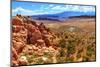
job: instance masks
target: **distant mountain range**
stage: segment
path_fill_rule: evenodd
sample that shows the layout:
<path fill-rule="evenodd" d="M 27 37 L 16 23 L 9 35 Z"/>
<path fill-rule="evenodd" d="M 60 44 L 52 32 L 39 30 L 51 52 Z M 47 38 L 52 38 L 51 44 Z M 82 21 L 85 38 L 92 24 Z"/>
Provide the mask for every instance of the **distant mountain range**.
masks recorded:
<path fill-rule="evenodd" d="M 91 17 L 95 16 L 95 12 L 75 12 L 71 11 L 69 12 L 65 12 L 54 14 L 46 14 L 40 15 L 36 15 L 30 16 L 34 19 L 41 20 L 45 20 L 58 21 L 64 21 L 70 18 L 79 17 L 83 17 L 81 16 L 86 17 Z"/>

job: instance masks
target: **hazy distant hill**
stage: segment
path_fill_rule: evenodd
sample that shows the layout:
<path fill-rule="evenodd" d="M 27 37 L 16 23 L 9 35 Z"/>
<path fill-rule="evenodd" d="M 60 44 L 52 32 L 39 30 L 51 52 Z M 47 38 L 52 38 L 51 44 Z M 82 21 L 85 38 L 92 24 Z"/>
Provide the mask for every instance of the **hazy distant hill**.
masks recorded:
<path fill-rule="evenodd" d="M 70 11 L 68 12 L 64 12 L 55 14 L 51 14 L 37 15 L 33 15 L 32 18 L 39 20 L 45 20 L 58 21 L 63 21 L 69 19 L 67 18 L 76 17 L 80 17 L 84 16 L 87 17 L 85 16 L 89 17 L 92 16 L 90 17 L 95 16 L 95 12 L 76 12 Z"/>

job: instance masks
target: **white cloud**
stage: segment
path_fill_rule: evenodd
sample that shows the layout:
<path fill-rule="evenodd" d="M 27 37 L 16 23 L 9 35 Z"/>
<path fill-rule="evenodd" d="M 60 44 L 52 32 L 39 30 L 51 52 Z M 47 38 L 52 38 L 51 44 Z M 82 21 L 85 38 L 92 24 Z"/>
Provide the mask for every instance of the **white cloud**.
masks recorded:
<path fill-rule="evenodd" d="M 53 7 L 55 5 L 50 4 L 49 7 Z"/>
<path fill-rule="evenodd" d="M 41 10 L 32 10 L 34 11 L 27 9 L 25 9 L 21 7 L 18 7 L 14 9 L 13 8 L 12 13 L 14 17 L 17 13 L 23 15 L 31 15 L 44 14 L 48 14 L 48 12 Z"/>
<path fill-rule="evenodd" d="M 41 5 L 40 9 L 46 9 L 47 10 L 52 8 L 56 5 L 51 4 L 49 5 L 45 6 L 47 5 Z"/>
<path fill-rule="evenodd" d="M 90 6 L 85 6 L 81 9 L 85 12 L 94 12 L 95 10 L 95 8 Z"/>
<path fill-rule="evenodd" d="M 27 9 L 21 8 L 23 7 L 18 7 L 18 8 L 11 10 L 14 12 L 21 12 L 19 11 L 24 12 L 34 12 L 32 11 Z"/>
<path fill-rule="evenodd" d="M 56 6 L 51 8 L 54 10 L 61 10 L 63 8 L 60 6 Z"/>
<path fill-rule="evenodd" d="M 96 9 L 92 6 L 85 6 L 73 5 L 64 5 L 66 6 L 62 5 L 64 6 L 59 5 L 57 6 L 55 6 L 50 9 L 55 10 L 70 11 L 74 11 L 87 12 L 94 12 L 95 10 Z"/>
<path fill-rule="evenodd" d="M 78 6 L 72 6 L 71 10 L 74 11 L 87 12 L 94 12 L 95 10 L 96 9 L 92 6 L 80 6 L 76 5 Z"/>
<path fill-rule="evenodd" d="M 13 15 L 16 15 L 18 13 L 24 15 L 30 14 L 30 15 L 35 12 L 32 11 L 27 9 L 23 9 L 22 7 L 19 7 L 12 10 Z"/>
<path fill-rule="evenodd" d="M 86 6 L 72 5 L 53 5 L 51 4 L 47 6 L 43 6 L 42 4 L 41 9 L 37 9 L 33 10 L 25 9 L 21 7 L 18 7 L 12 10 L 12 14 L 14 17 L 17 13 L 23 15 L 36 15 L 47 14 L 51 14 L 58 13 L 66 11 L 74 11 L 87 12 L 95 12 L 95 8 L 92 6 Z"/>

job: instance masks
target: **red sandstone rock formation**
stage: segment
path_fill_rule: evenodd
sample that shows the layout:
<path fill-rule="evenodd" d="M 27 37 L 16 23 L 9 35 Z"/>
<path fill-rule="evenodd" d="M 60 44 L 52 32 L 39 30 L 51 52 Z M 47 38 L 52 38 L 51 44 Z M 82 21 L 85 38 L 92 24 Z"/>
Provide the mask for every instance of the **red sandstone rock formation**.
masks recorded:
<path fill-rule="evenodd" d="M 18 58 L 18 56 L 20 57 L 20 54 L 23 53 L 29 53 L 27 54 L 32 55 L 34 50 L 35 53 L 37 53 L 37 55 L 42 56 L 43 54 L 43 50 L 45 53 L 45 51 L 50 49 L 47 47 L 52 46 L 54 36 L 53 38 L 53 36 L 49 28 L 46 28 L 44 24 L 42 23 L 39 25 L 34 21 L 30 18 L 28 17 L 24 17 L 20 15 L 18 15 L 12 19 L 12 59 L 13 57 L 12 61 L 13 65 L 17 65 L 17 64 L 21 65 L 21 64 L 23 65 L 28 63 L 28 62 L 25 57 L 23 58 L 22 56 L 22 58 Z M 50 47 L 51 51 L 54 51 L 54 49 Z"/>

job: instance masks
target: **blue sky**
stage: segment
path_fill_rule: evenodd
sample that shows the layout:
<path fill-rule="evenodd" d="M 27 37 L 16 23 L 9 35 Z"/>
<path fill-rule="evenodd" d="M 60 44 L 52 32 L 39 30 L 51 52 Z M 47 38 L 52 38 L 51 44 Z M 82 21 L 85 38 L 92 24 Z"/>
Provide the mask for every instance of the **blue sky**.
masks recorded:
<path fill-rule="evenodd" d="M 23 15 L 37 15 L 48 14 L 52 14 L 59 13 L 67 11 L 72 11 L 85 12 L 95 12 L 95 7 L 93 6 L 87 6 L 73 5 L 57 4 L 43 3 L 27 2 L 17 2 L 13 1 L 12 4 L 12 14 L 14 17 L 17 13 Z"/>

